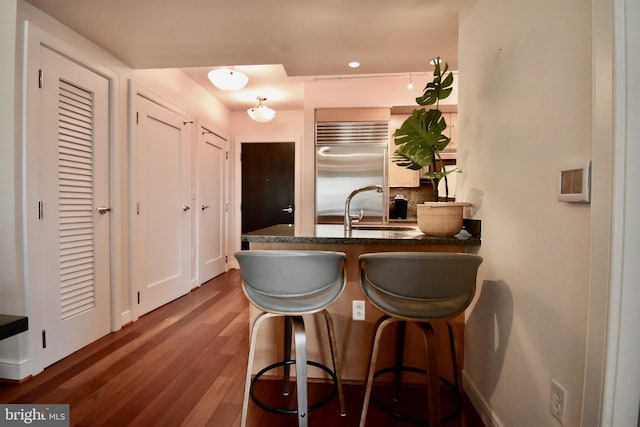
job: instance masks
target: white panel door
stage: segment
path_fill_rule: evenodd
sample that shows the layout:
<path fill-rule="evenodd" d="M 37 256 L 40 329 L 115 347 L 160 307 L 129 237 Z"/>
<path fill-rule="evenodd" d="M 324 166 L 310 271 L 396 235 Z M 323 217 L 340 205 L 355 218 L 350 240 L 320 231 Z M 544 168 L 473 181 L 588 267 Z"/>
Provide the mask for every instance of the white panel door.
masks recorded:
<path fill-rule="evenodd" d="M 226 141 L 204 129 L 199 139 L 198 154 L 198 179 L 200 202 L 198 213 L 200 217 L 199 224 L 199 283 L 201 284 L 220 274 L 225 271 L 226 241 L 226 171 L 227 158 Z"/>
<path fill-rule="evenodd" d="M 43 363 L 46 367 L 110 332 L 109 167 L 109 80 L 43 47 L 41 47 L 41 63 L 43 74 L 39 114 L 42 120 L 42 138 L 39 142 L 39 213 L 38 244 L 43 317 Z"/>
<path fill-rule="evenodd" d="M 135 292 L 133 304 L 134 318 L 150 311 L 189 292 L 190 215 L 191 211 L 189 192 L 189 142 L 183 116 L 137 93 L 135 100 L 137 116 L 132 143 L 132 167 L 131 258 L 132 286 Z"/>

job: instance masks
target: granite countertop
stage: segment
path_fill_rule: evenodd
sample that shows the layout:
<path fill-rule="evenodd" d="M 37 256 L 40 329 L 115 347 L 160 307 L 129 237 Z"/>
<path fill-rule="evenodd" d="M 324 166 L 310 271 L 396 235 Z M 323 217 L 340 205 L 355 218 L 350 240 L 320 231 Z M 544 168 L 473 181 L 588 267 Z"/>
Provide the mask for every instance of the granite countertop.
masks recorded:
<path fill-rule="evenodd" d="M 463 229 L 460 234 L 450 237 L 443 237 L 427 236 L 420 231 L 417 226 L 403 226 L 403 230 L 393 229 L 362 229 L 355 226 L 350 233 L 345 232 L 343 224 L 320 224 L 304 226 L 287 224 L 281 224 L 243 234 L 242 242 L 293 242 L 316 243 L 351 243 L 366 244 L 395 243 L 411 245 L 458 245 L 479 246 L 481 242 L 479 231 L 479 220 L 477 224 L 464 224 L 467 229 L 478 232 L 473 235 Z"/>

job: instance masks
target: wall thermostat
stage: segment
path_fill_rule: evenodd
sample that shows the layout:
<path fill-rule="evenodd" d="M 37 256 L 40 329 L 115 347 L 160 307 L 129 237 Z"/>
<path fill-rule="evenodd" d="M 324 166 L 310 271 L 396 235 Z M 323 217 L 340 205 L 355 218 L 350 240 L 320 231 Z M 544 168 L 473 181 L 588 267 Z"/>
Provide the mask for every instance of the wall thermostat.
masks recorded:
<path fill-rule="evenodd" d="M 576 164 L 560 171 L 558 186 L 558 200 L 569 202 L 590 202 L 591 168 L 591 161 Z"/>

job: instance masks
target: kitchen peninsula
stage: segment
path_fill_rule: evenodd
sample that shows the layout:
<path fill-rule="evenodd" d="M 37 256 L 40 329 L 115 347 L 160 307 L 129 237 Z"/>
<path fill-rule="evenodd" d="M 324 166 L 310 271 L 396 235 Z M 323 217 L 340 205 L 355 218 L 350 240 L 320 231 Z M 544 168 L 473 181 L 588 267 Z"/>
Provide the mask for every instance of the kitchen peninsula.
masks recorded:
<path fill-rule="evenodd" d="M 397 252 L 408 251 L 431 252 L 476 252 L 480 244 L 480 222 L 476 220 L 465 220 L 465 229 L 458 235 L 451 237 L 435 237 L 423 235 L 416 226 L 403 226 L 373 227 L 354 225 L 353 230 L 345 232 L 343 224 L 323 224 L 303 226 L 295 225 L 277 225 L 241 235 L 244 248 L 268 250 L 323 250 L 344 252 L 347 256 L 347 283 L 343 293 L 336 303 L 329 307 L 335 324 L 344 381 L 361 382 L 365 379 L 373 327 L 381 313 L 370 304 L 366 304 L 365 321 L 352 321 L 352 300 L 365 300 L 360 287 L 359 255 L 372 252 Z M 265 324 L 261 329 L 254 367 L 263 367 L 281 358 L 282 324 L 270 327 Z M 316 334 L 316 328 L 324 327 L 309 318 L 306 323 L 309 359 L 330 365 L 330 356 L 322 328 Z M 447 332 L 446 325 L 435 322 L 434 326 L 438 335 L 439 360 L 440 370 L 445 378 L 451 379 Z M 463 362 L 464 313 L 452 321 L 456 341 L 459 371 Z M 379 357 L 379 366 L 388 364 L 393 354 L 393 334 L 387 333 L 381 348 L 388 350 Z M 406 360 L 414 366 L 424 366 L 420 351 L 405 356 Z M 419 335 L 409 327 L 407 340 L 419 339 Z M 259 311 L 251 306 L 251 323 Z M 322 377 L 323 373 L 310 370 L 309 375 Z M 423 348 L 421 344 L 412 348 Z"/>

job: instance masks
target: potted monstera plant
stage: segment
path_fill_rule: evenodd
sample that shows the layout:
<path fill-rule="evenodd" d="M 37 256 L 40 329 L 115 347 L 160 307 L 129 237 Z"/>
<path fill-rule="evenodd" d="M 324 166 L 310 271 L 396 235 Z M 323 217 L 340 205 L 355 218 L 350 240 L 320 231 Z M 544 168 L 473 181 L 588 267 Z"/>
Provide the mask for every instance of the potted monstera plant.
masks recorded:
<path fill-rule="evenodd" d="M 463 210 L 469 203 L 448 201 L 449 195 L 447 176 L 452 173 L 457 173 L 461 172 L 459 168 L 445 169 L 441 153 L 448 145 L 451 139 L 443 133 L 447 126 L 445 119 L 439 109 L 439 101 L 446 98 L 451 94 L 454 78 L 446 62 L 441 68 L 441 60 L 436 58 L 432 81 L 426 84 L 422 96 L 416 98 L 416 102 L 421 108 L 414 109 L 412 113 L 394 133 L 394 141 L 396 149 L 392 156 L 392 160 L 399 166 L 415 170 L 425 170 L 425 176 L 430 177 L 434 191 L 434 201 L 417 205 L 418 225 L 422 232 L 429 235 L 444 236 L 450 236 L 458 233 L 462 229 Z M 445 186 L 444 202 L 438 200 L 441 196 L 438 190 L 440 180 L 444 180 Z"/>

